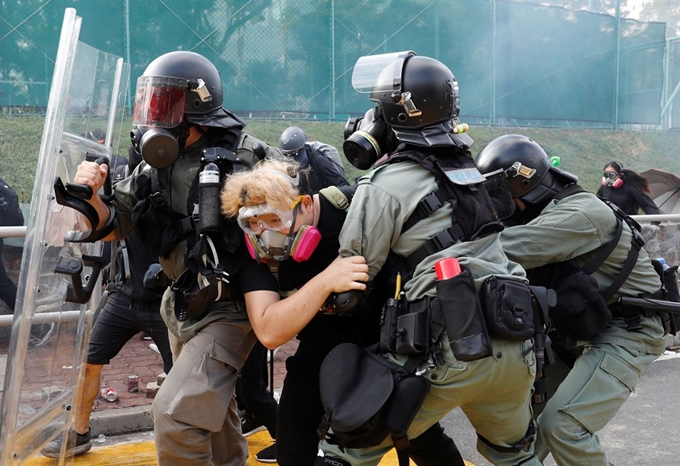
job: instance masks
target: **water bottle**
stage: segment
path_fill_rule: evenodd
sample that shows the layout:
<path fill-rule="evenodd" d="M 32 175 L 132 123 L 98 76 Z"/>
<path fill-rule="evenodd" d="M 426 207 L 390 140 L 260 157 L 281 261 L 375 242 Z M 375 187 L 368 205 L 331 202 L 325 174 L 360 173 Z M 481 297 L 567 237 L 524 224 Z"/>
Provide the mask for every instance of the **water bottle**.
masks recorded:
<path fill-rule="evenodd" d="M 662 257 L 654 259 L 657 260 L 662 266 L 664 271 L 670 268 L 667 264 L 665 260 L 665 258 L 660 258 Z"/>
<path fill-rule="evenodd" d="M 199 192 L 199 233 L 204 234 L 218 231 L 220 218 L 220 173 L 216 164 L 211 162 L 206 165 L 199 174 L 198 188 Z"/>

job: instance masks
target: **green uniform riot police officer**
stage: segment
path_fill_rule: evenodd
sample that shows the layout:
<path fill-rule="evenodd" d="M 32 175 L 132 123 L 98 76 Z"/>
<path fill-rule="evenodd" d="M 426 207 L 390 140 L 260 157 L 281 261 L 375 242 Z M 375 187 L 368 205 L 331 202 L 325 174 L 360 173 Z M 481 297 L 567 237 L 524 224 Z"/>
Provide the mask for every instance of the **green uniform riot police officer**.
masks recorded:
<path fill-rule="evenodd" d="M 536 454 L 543 460 L 550 452 L 558 465 L 607 465 L 606 455 L 596 434 L 611 420 L 633 391 L 642 371 L 665 350 L 663 318 L 645 309 L 618 305 L 617 297 L 657 297 L 661 286 L 660 279 L 642 245 L 635 225 L 592 194 L 579 187 L 575 176 L 552 166 L 544 150 L 530 138 L 520 135 L 506 135 L 492 140 L 479 154 L 476 161 L 481 173 L 505 172 L 517 209 L 510 220 L 516 225 L 505 229 L 501 234 L 503 248 L 510 259 L 519 262 L 526 269 L 531 282 L 557 288 L 557 306 L 549 312 L 556 331 L 550 333 L 553 348 L 560 360 L 546 367 L 545 387 L 558 387 L 554 393 L 547 392 L 548 402 L 535 408 L 543 411 L 538 417 L 539 437 L 536 447 Z M 589 272 L 593 269 L 594 304 L 602 297 L 602 303 L 580 311 L 577 301 L 586 302 L 579 294 L 586 281 L 581 280 L 578 289 L 566 286 L 579 269 Z"/>
<path fill-rule="evenodd" d="M 352 81 L 356 90 L 368 92 L 376 106 L 359 119 L 350 119 L 347 124 L 343 149 L 350 162 L 363 170 L 375 165 L 374 171 L 360 179 L 340 236 L 340 252 L 342 256 L 361 255 L 366 258 L 371 280 L 394 262 L 402 265 L 405 296 L 409 310 L 419 306 L 434 312 L 434 302 L 439 296 L 434 264 L 445 258 L 457 258 L 464 271 L 466 306 L 450 310 L 442 301 L 443 314 L 462 312 L 476 320 L 477 290 L 488 277 L 497 276 L 525 286 L 525 271 L 505 256 L 501 247 L 499 231 L 501 227 L 493 213 L 493 207 L 469 151 L 472 140 L 458 120 L 460 107 L 458 83 L 450 70 L 439 61 L 409 52 L 360 57 L 354 68 Z M 408 438 L 415 438 L 456 407 L 462 408 L 479 436 L 478 450 L 495 465 L 541 465 L 533 453 L 533 427 L 529 393 L 535 376 L 535 360 L 530 337 L 512 341 L 497 338 L 483 339 L 484 351 L 475 357 L 458 357 L 452 348 L 467 338 L 473 340 L 477 335 L 454 335 L 454 329 L 463 323 L 453 315 L 451 324 L 433 338 L 430 362 L 417 371 L 430 382 L 430 388 L 407 433 Z M 394 442 L 388 437 L 380 445 L 360 449 L 342 448 L 326 440 L 321 443 L 322 455 L 317 459 L 316 465 L 377 465 L 384 454 L 392 448 Z M 387 351 L 391 360 L 404 364 L 407 357 L 395 351 Z"/>

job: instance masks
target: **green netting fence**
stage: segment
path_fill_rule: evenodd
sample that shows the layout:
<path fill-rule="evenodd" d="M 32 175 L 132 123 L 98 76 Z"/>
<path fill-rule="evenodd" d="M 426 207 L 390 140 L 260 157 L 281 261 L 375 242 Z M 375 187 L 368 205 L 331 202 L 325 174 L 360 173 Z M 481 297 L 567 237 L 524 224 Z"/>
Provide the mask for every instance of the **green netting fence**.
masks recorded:
<path fill-rule="evenodd" d="M 221 71 L 225 92 L 225 106 L 241 116 L 339 121 L 364 112 L 369 106 L 366 96 L 354 92 L 350 82 L 353 63 L 362 55 L 407 50 L 436 58 L 451 67 L 461 86 L 461 117 L 469 123 L 491 125 L 614 128 L 624 127 L 657 128 L 680 127 L 680 96 L 680 41 L 668 35 L 666 22 L 644 22 L 607 14 L 499 0 L 161 0 L 103 2 L 90 0 L 23 0 L 19 2 L 0 2 L 0 107 L 5 114 L 39 113 L 46 107 L 63 10 L 72 6 L 82 18 L 81 40 L 101 50 L 121 56 L 131 64 L 131 88 L 150 60 L 163 53 L 178 49 L 195 51 L 211 59 Z"/>

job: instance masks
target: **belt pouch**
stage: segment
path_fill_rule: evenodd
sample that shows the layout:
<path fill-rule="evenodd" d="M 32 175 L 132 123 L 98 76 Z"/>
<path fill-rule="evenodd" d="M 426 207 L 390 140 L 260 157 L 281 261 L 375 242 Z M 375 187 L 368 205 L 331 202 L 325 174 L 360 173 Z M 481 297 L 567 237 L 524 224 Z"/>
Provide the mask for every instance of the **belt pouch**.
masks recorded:
<path fill-rule="evenodd" d="M 534 323 L 532 298 L 529 286 L 522 282 L 516 280 L 500 278 L 492 275 L 482 286 L 481 293 L 481 302 L 489 334 L 495 338 L 511 341 L 524 341 L 534 337 Z"/>
<path fill-rule="evenodd" d="M 379 346 L 380 352 L 395 352 L 397 349 L 397 331 L 398 319 L 403 310 L 403 306 L 401 301 L 390 297 L 383 307 L 380 322 L 380 337 Z"/>
<path fill-rule="evenodd" d="M 405 355 L 424 354 L 429 348 L 429 337 L 430 319 L 429 306 L 425 306 L 422 310 L 414 310 L 398 317 L 397 321 L 396 340 L 396 351 L 400 354 Z"/>
<path fill-rule="evenodd" d="M 468 269 L 464 269 L 461 273 L 449 279 L 436 281 L 437 295 L 443 314 L 451 348 L 456 359 L 466 362 L 483 358 L 492 355 L 492 349 L 480 303 L 471 273 Z"/>
<path fill-rule="evenodd" d="M 218 293 L 216 284 L 212 283 L 205 287 L 201 288 L 194 273 L 190 269 L 186 269 L 171 286 L 171 288 L 175 295 L 175 314 L 177 319 L 181 322 L 198 318 L 205 314 L 209 306 L 216 300 Z"/>

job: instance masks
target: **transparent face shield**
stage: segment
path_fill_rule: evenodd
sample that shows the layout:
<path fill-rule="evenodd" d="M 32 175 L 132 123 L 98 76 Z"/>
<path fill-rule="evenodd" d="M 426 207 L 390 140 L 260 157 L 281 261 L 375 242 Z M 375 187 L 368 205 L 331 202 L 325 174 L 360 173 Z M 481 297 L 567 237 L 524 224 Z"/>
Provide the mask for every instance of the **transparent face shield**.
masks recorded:
<path fill-rule="evenodd" d="M 411 50 L 391 53 L 365 56 L 360 57 L 354 65 L 352 77 L 352 85 L 355 90 L 360 93 L 369 93 L 373 91 L 393 91 L 396 83 L 398 89 L 401 85 L 401 75 L 404 62 L 406 58 L 416 55 Z M 396 76 L 397 83 L 393 82 Z"/>
<path fill-rule="evenodd" d="M 402 106 L 409 116 L 418 116 L 422 113 L 412 101 L 410 92 L 402 92 L 401 81 L 405 60 L 416 55 L 412 50 L 360 57 L 354 65 L 352 77 L 352 85 L 355 90 L 360 93 L 385 92 L 389 94 L 394 103 Z"/>
<path fill-rule="evenodd" d="M 510 217 L 515 211 L 516 205 L 511 194 L 508 178 L 505 170 L 501 169 L 483 175 L 486 180 L 483 184 L 491 199 L 499 219 L 504 219 Z"/>
<path fill-rule="evenodd" d="M 170 128 L 174 127 L 182 122 L 184 112 L 187 84 L 187 79 L 157 76 L 142 76 L 138 78 L 135 99 L 133 118 L 133 126 L 146 126 Z"/>

